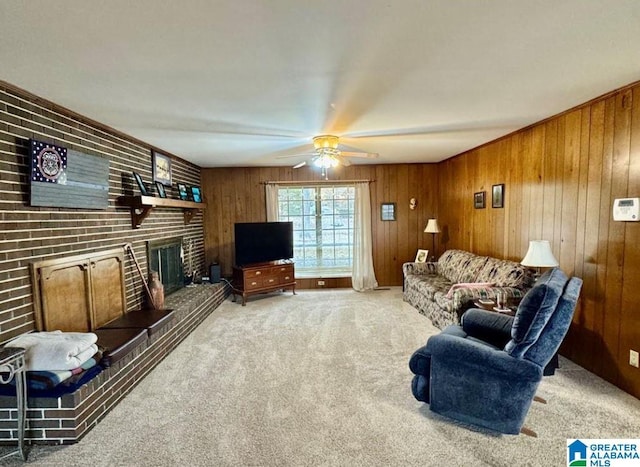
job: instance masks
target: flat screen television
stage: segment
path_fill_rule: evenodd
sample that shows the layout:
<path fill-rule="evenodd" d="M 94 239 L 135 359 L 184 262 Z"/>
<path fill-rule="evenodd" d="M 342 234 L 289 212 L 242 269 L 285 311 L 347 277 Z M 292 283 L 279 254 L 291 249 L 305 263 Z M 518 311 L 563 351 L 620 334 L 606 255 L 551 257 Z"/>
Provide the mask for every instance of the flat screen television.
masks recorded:
<path fill-rule="evenodd" d="M 261 222 L 259 223 L 235 223 L 235 261 L 237 266 L 244 266 L 250 264 L 289 259 L 293 257 L 293 222 Z"/>

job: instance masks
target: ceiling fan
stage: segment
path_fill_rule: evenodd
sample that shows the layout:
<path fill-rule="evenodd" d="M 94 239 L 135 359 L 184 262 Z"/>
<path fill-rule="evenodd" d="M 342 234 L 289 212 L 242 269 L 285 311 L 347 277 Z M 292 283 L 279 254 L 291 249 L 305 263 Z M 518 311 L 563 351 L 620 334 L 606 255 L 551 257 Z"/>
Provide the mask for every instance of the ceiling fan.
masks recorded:
<path fill-rule="evenodd" d="M 322 169 L 322 176 L 327 178 L 327 169 L 333 168 L 339 165 L 347 166 L 352 165 L 348 158 L 376 158 L 380 155 L 376 153 L 342 151 L 338 148 L 339 144 L 339 137 L 332 135 L 320 135 L 313 138 L 314 152 L 307 154 L 300 154 L 281 156 L 277 158 L 287 158 L 305 156 L 312 156 L 311 164 Z M 292 166 L 296 169 L 307 165 L 308 161 L 304 161 Z"/>

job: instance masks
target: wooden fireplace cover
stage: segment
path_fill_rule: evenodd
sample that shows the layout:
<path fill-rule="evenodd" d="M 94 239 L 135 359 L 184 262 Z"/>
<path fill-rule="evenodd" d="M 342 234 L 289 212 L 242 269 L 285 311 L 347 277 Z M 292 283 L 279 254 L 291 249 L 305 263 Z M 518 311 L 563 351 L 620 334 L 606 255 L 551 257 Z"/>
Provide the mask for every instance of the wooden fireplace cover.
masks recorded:
<path fill-rule="evenodd" d="M 57 330 L 79 332 L 92 331 L 123 315 L 126 309 L 126 301 L 124 277 L 124 247 L 105 251 L 36 262 L 31 265 L 36 327 L 38 331 L 50 331 Z"/>

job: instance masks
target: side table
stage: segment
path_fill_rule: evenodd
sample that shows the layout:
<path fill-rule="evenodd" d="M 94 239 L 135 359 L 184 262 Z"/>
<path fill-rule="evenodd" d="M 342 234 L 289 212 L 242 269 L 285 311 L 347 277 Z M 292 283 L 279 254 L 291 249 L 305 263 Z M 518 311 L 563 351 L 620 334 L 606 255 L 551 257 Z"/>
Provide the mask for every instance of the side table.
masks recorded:
<path fill-rule="evenodd" d="M 24 442 L 25 434 L 26 410 L 26 386 L 25 363 L 25 349 L 17 347 L 2 347 L 0 350 L 0 383 L 7 384 L 15 377 L 16 387 L 17 428 L 18 434 L 18 449 L 8 453 L 1 457 L 1 460 L 9 456 L 19 453 L 24 461 L 28 460 Z"/>

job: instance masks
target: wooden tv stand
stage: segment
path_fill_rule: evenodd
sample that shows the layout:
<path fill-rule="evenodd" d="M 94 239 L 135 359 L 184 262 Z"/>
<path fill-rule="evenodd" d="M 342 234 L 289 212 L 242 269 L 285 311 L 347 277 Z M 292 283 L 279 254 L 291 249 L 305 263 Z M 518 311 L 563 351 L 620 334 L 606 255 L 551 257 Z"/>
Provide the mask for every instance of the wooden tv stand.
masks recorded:
<path fill-rule="evenodd" d="M 291 288 L 294 296 L 296 283 L 295 278 L 294 263 L 282 261 L 277 262 L 259 263 L 242 266 L 233 268 L 232 291 L 234 303 L 237 295 L 242 295 L 242 306 L 246 306 L 246 297 L 252 295 Z"/>

